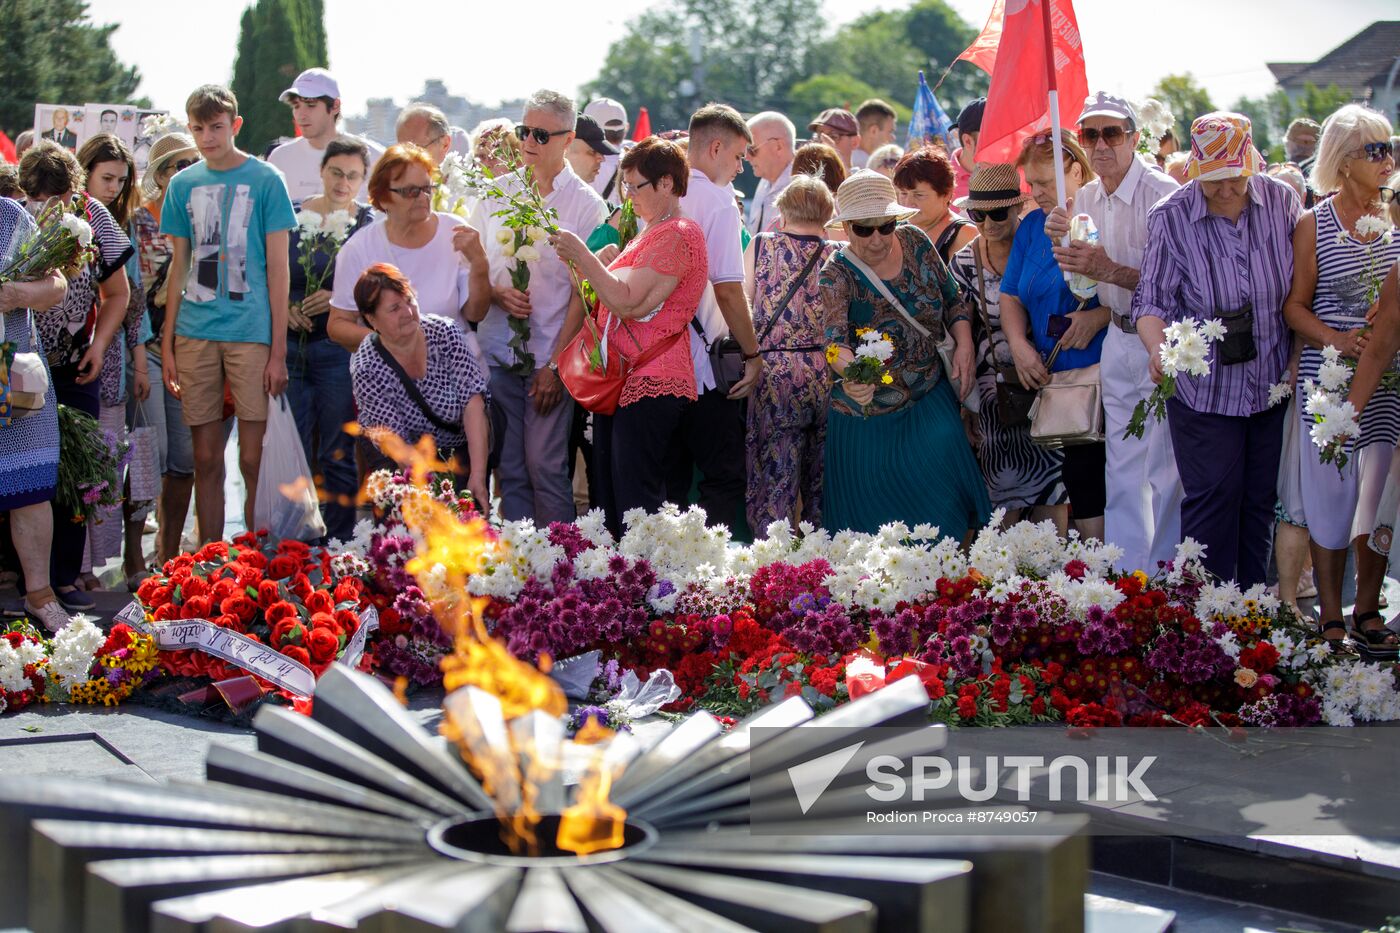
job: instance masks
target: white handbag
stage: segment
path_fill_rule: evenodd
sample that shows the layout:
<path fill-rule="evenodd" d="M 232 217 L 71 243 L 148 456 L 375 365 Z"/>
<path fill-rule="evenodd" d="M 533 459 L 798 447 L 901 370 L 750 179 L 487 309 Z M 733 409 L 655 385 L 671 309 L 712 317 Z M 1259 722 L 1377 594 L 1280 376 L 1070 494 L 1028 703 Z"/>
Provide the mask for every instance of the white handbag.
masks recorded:
<path fill-rule="evenodd" d="M 31 351 L 0 354 L 0 428 L 43 411 L 50 384 L 49 370 L 40 351 L 41 343 L 30 312 L 29 318 L 31 335 Z M 5 344 L 4 313 L 0 313 L 0 347 Z"/>

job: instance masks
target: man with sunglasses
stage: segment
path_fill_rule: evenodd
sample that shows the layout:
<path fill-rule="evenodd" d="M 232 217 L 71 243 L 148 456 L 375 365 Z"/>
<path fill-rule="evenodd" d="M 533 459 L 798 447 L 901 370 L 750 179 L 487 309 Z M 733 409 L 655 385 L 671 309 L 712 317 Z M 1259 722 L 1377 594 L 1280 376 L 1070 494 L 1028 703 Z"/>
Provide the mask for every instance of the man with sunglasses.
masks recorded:
<path fill-rule="evenodd" d="M 1111 322 L 1102 348 L 1101 373 L 1107 441 L 1107 495 L 1104 519 L 1105 540 L 1123 548 L 1122 570 L 1154 569 L 1157 561 L 1170 559 L 1180 538 L 1182 489 L 1166 423 L 1150 420 L 1142 439 L 1123 437 L 1135 405 L 1153 391 L 1147 353 L 1131 321 L 1131 303 L 1147 241 L 1147 215 L 1152 207 L 1180 187 L 1168 175 L 1151 170 L 1135 155 L 1139 137 L 1136 112 L 1127 100 L 1100 92 L 1088 98 L 1080 117 L 1080 141 L 1098 178 L 1086 184 L 1066 209 L 1057 208 L 1048 215 L 1044 229 L 1058 243 L 1067 234 L 1071 215 L 1089 214 L 1099 231 L 1099 246 L 1080 242 L 1053 248 L 1054 256 L 1064 271 L 1084 274 L 1099 282 L 1098 297 L 1111 311 Z"/>
<path fill-rule="evenodd" d="M 784 115 L 775 111 L 764 111 L 750 118 L 747 123 L 753 141 L 747 146 L 745 156 L 753 172 L 760 180 L 753 196 L 749 201 L 745 224 L 750 234 L 755 236 L 769 229 L 778 218 L 777 199 L 791 180 L 795 153 L 796 131 L 794 124 Z"/>
<path fill-rule="evenodd" d="M 505 229 L 503 217 L 495 216 L 505 206 L 496 199 L 481 198 L 474 211 L 470 224 L 480 231 L 491 266 L 492 302 L 477 332 L 490 368 L 490 392 L 493 405 L 504 419 L 504 429 L 496 442 L 500 453 L 499 476 L 503 516 L 508 520 L 533 519 L 537 525 L 572 521 L 576 514 L 568 468 L 568 445 L 574 405 L 557 374 L 557 356 L 582 325 L 583 305 L 569 267 L 546 241 L 533 244 L 541 257 L 530 264 L 530 284 L 523 293 L 511 286 L 510 269 L 516 260 L 504 254 L 498 235 Z M 573 99 L 554 91 L 540 90 L 527 101 L 514 135 L 521 140 L 522 171 L 501 180 L 509 188 L 532 184 L 545 206 L 557 215 L 553 223 L 585 240 L 607 217 L 607 204 L 570 166 L 565 155 L 576 134 L 577 113 Z M 528 320 L 527 358 L 510 345 L 515 335 L 510 318 Z"/>
<path fill-rule="evenodd" d="M 814 133 L 814 140 L 832 146 L 839 154 L 848 171 L 852 169 L 853 154 L 860 140 L 860 130 L 855 116 L 847 110 L 839 108 L 828 108 L 809 124 L 809 130 Z"/>

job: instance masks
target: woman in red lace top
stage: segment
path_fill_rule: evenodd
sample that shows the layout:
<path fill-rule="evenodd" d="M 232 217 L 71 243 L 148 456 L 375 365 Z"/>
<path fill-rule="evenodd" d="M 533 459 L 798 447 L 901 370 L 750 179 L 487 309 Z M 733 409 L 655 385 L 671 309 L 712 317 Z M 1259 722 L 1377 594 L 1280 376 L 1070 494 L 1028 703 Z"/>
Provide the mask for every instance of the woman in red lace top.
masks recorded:
<path fill-rule="evenodd" d="M 666 501 L 664 459 L 685 402 L 697 399 L 688 331 L 709 275 L 703 230 L 680 212 L 680 199 L 685 193 L 690 171 L 683 151 L 675 143 L 651 137 L 625 153 L 619 166 L 627 195 L 647 229 L 618 254 L 616 246 L 607 246 L 595 256 L 575 235 L 563 230 L 550 240 L 562 258 L 575 264 L 600 297 L 596 320 L 599 330 L 607 333 L 607 346 L 633 358 L 646 354 L 648 358 L 628 375 L 615 415 L 594 415 L 592 468 L 598 478 L 598 497 L 612 531 L 619 534 L 621 516 L 635 507 L 654 512 Z"/>

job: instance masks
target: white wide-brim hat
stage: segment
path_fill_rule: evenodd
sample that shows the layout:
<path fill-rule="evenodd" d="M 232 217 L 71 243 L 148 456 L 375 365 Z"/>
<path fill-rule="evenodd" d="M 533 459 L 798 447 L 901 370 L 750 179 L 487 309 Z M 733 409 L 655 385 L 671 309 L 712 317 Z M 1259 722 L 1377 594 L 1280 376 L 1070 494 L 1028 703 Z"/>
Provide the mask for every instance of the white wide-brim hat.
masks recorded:
<path fill-rule="evenodd" d="M 830 224 L 889 218 L 903 219 L 918 213 L 917 209 L 903 206 L 898 203 L 893 182 L 884 175 L 869 169 L 862 169 L 853 173 L 841 184 L 836 193 L 837 211 Z"/>

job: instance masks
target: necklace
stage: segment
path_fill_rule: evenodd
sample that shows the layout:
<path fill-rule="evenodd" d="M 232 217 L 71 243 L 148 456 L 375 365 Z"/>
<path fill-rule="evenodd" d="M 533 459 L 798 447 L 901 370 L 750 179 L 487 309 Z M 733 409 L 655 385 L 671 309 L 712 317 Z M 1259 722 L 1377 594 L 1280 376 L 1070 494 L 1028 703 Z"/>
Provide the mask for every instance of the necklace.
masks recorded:
<path fill-rule="evenodd" d="M 1005 267 L 1004 262 L 1002 268 L 998 269 L 993 261 L 989 247 L 987 245 L 985 238 L 979 237 L 979 243 L 985 265 L 999 278 L 1003 275 Z"/>
<path fill-rule="evenodd" d="M 679 209 L 679 205 L 675 206 L 667 214 L 660 218 L 651 225 L 653 226 L 658 226 L 673 217 Z"/>
<path fill-rule="evenodd" d="M 1355 227 L 1361 218 L 1375 212 L 1369 209 L 1372 205 L 1363 205 L 1359 208 L 1354 210 L 1348 209 L 1347 214 L 1343 215 L 1344 196 L 1340 194 L 1332 200 L 1333 208 L 1339 224 L 1345 232 L 1353 238 L 1360 239 L 1359 235 L 1355 232 Z"/>

